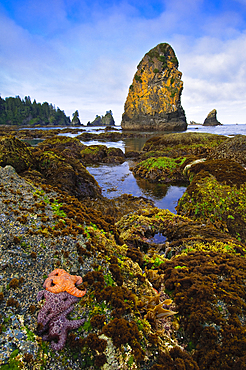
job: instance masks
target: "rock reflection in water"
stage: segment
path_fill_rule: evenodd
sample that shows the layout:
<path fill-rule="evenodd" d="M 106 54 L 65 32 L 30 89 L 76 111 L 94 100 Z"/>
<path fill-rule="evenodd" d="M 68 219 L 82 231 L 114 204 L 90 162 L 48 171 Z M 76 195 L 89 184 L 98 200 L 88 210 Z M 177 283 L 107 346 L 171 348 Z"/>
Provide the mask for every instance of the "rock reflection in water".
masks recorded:
<path fill-rule="evenodd" d="M 186 186 L 174 186 L 163 184 L 154 184 L 142 179 L 136 179 L 128 168 L 134 165 L 132 161 L 127 161 L 120 165 L 105 164 L 99 165 L 88 166 L 87 169 L 95 178 L 102 189 L 102 195 L 110 199 L 121 195 L 125 193 L 134 195 L 135 196 L 142 196 L 152 200 L 158 208 L 165 209 L 169 209 L 171 212 L 176 213 L 175 208 L 178 200 L 183 194 L 186 189 Z"/>
<path fill-rule="evenodd" d="M 132 151 L 141 151 L 145 143 L 148 138 L 149 137 L 144 137 L 136 139 L 134 138 L 130 138 L 124 139 L 125 149 L 125 154 Z"/>

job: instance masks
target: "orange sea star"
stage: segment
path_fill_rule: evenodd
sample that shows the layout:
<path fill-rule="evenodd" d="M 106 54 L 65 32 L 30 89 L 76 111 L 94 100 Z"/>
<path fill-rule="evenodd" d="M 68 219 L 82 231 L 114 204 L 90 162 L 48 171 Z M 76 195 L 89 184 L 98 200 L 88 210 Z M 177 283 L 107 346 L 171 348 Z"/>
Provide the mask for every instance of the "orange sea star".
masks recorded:
<path fill-rule="evenodd" d="M 81 284 L 82 282 L 82 277 L 74 275 L 71 275 L 68 273 L 63 269 L 54 269 L 48 276 L 43 285 L 44 288 L 49 291 L 53 293 L 58 293 L 66 291 L 68 293 L 74 296 L 78 297 L 82 297 L 86 294 L 86 290 L 80 290 L 76 288 L 75 284 Z"/>

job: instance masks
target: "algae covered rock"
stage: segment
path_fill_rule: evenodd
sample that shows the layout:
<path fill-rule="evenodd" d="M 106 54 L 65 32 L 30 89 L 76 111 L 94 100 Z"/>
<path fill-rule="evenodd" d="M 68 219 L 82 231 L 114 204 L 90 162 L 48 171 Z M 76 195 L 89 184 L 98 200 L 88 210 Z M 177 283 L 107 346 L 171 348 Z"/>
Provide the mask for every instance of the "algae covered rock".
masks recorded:
<path fill-rule="evenodd" d="M 181 336 L 178 344 L 187 343 L 187 349 L 191 354 L 199 369 L 207 369 L 212 370 L 219 369 L 223 370 L 244 369 L 246 344 L 245 333 L 245 316 L 246 312 L 245 297 L 245 276 L 246 261 L 244 257 L 234 256 L 225 253 L 193 251 L 184 256 L 178 256 L 160 265 L 160 273 L 165 273 L 165 286 L 172 296 L 179 314 Z"/>
<path fill-rule="evenodd" d="M 81 151 L 81 155 L 82 159 L 85 164 L 102 162 L 100 163 L 123 163 L 125 160 L 125 156 L 123 152 L 120 148 L 107 148 L 106 145 L 89 145 L 91 146 L 87 146 L 82 150 Z"/>
<path fill-rule="evenodd" d="M 205 120 L 203 124 L 203 126 L 213 126 L 222 125 L 217 119 L 217 110 L 215 109 L 213 109 L 208 115 Z"/>
<path fill-rule="evenodd" d="M 228 139 L 216 147 L 209 156 L 210 159 L 224 159 L 222 158 L 234 160 L 235 162 L 239 163 L 244 167 L 246 167 L 246 136 L 244 135 L 237 135 L 233 137 Z"/>
<path fill-rule="evenodd" d="M 186 158 L 177 158 L 177 159 L 166 157 L 152 157 L 138 163 L 132 170 L 134 175 L 138 177 L 148 179 L 148 181 L 155 183 L 155 182 L 162 183 L 177 183 L 184 182 L 186 179 L 183 174 L 181 170 L 181 165 L 185 162 Z"/>
<path fill-rule="evenodd" d="M 166 256 L 168 252 L 170 257 L 176 254 L 185 247 L 183 245 L 191 242 L 207 242 L 212 243 L 216 242 L 227 243 L 231 242 L 236 245 L 241 243 L 231 235 L 224 233 L 209 225 L 202 224 L 201 222 L 180 215 L 176 215 L 167 210 L 163 210 L 156 208 L 150 208 L 137 211 L 133 214 L 123 216 L 116 224 L 118 230 L 119 230 L 121 239 L 129 246 L 139 247 L 140 249 L 146 251 L 152 244 L 150 237 L 158 233 L 164 235 L 166 238 L 166 242 L 160 247 Z"/>
<path fill-rule="evenodd" d="M 13 136 L 5 136 L 0 139 L 0 166 L 5 167 L 3 166 L 9 165 L 13 166 L 18 174 L 19 173 L 26 170 L 33 165 L 33 158 L 31 149 L 24 143 L 17 139 Z"/>
<path fill-rule="evenodd" d="M 231 160 L 222 160 L 208 160 L 202 163 L 198 163 L 191 167 L 191 176 L 194 176 L 186 191 L 180 199 L 176 208 L 178 213 L 184 216 L 193 218 L 201 222 L 215 226 L 218 230 L 223 230 L 239 240 L 245 243 L 246 237 L 245 227 L 246 225 L 246 210 L 245 206 L 246 190 L 246 171 L 241 165 Z"/>
<path fill-rule="evenodd" d="M 59 136 L 46 140 L 36 148 L 28 147 L 25 143 L 12 136 L 0 138 L 0 166 L 12 165 L 16 171 L 26 178 L 36 183 L 48 184 L 57 187 L 71 195 L 78 197 L 79 199 L 87 197 L 97 197 L 101 195 L 101 190 L 97 182 L 91 174 L 86 169 L 82 164 L 80 152 L 85 146 L 77 139 Z"/>
<path fill-rule="evenodd" d="M 166 43 L 161 43 L 149 51 L 140 62 L 138 66 L 128 93 L 126 101 L 121 125 L 123 129 L 132 130 L 140 130 L 183 131 L 187 128 L 185 113 L 181 105 L 181 95 L 183 87 L 183 83 L 181 80 L 182 73 L 178 70 L 178 60 L 172 47 Z"/>
<path fill-rule="evenodd" d="M 79 139 L 65 136 L 55 136 L 46 140 L 45 140 L 37 146 L 38 150 L 36 154 L 36 169 L 41 172 L 46 182 L 53 186 L 57 186 L 74 196 L 78 197 L 79 199 L 87 197 L 98 197 L 101 193 L 98 184 L 94 178 L 86 169 L 83 164 L 83 155 L 81 154 L 87 146 L 81 143 Z"/>
<path fill-rule="evenodd" d="M 134 175 L 137 177 L 148 179 L 149 181 L 154 183 L 158 182 L 163 183 L 181 183 L 187 181 L 187 169 L 193 164 L 204 161 L 209 154 L 213 152 L 213 148 L 227 140 L 226 136 L 203 133 L 186 133 L 172 133 L 155 136 L 147 140 L 143 148 L 143 151 L 140 156 L 143 160 L 136 165 L 132 170 Z"/>
<path fill-rule="evenodd" d="M 79 139 L 66 136 L 60 136 L 56 135 L 51 138 L 47 139 L 42 142 L 38 144 L 38 148 L 39 148 L 43 150 L 51 150 L 55 153 L 59 154 L 69 158 L 80 159 L 81 159 L 80 152 L 82 150 L 87 147 L 85 146 L 87 145 L 82 144 Z"/>
<path fill-rule="evenodd" d="M 174 149 L 176 150 L 179 149 L 185 154 L 190 153 L 197 148 L 199 153 L 205 154 L 208 147 L 208 149 L 219 146 L 217 145 L 224 142 L 227 138 L 226 136 L 207 133 L 200 133 L 187 132 L 183 133 L 172 133 L 155 136 L 147 140 L 142 150 L 146 152 L 155 151 L 159 151 L 168 152 Z"/>
<path fill-rule="evenodd" d="M 36 157 L 36 166 L 37 170 L 41 173 L 44 178 L 46 183 L 55 187 L 57 187 L 71 195 L 72 195 L 80 199 L 87 197 L 96 197 L 100 196 L 101 192 L 100 188 L 97 182 L 94 178 L 86 169 L 80 162 L 79 160 L 73 159 L 68 160 L 65 158 L 52 152 L 45 151 Z"/>

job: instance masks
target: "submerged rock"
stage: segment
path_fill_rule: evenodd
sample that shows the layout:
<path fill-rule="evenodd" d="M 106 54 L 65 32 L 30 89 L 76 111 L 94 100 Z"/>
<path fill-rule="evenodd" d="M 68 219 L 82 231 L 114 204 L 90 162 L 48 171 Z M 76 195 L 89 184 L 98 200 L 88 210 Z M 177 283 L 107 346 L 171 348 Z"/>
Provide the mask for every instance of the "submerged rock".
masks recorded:
<path fill-rule="evenodd" d="M 213 109 L 208 115 L 205 120 L 203 124 L 203 126 L 213 126 L 222 125 L 217 119 L 217 110 L 215 109 Z"/>
<path fill-rule="evenodd" d="M 132 83 L 130 87 L 126 101 L 121 125 L 123 129 L 132 130 L 142 130 L 181 131 L 186 130 L 187 125 L 185 113 L 181 105 L 181 95 L 183 87 L 183 83 L 181 80 L 182 73 L 178 69 L 178 60 L 172 47 L 166 43 L 161 43 L 149 51 L 143 58 L 139 64 Z"/>

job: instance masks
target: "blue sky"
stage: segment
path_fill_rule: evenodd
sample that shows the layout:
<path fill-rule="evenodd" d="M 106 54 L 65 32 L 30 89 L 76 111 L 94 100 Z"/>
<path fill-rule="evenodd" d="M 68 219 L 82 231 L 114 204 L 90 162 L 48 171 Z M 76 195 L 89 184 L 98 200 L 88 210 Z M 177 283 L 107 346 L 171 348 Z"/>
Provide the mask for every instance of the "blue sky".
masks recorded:
<path fill-rule="evenodd" d="M 22 99 L 27 95 L 39 102 L 47 101 L 54 104 L 70 116 L 77 109 L 84 124 L 111 109 L 117 124 L 120 124 L 128 89 L 131 84 L 136 67 L 146 52 L 161 42 L 167 42 L 173 47 L 179 61 L 179 69 L 183 74 L 184 89 L 181 100 L 188 122 L 192 120 L 202 123 L 210 111 L 216 107 L 218 120 L 222 123 L 246 123 L 246 0 L 223 0 L 219 1 L 201 0 L 152 0 L 119 1 L 71 0 L 0 0 L 0 93 L 2 98 L 19 95 Z"/>

